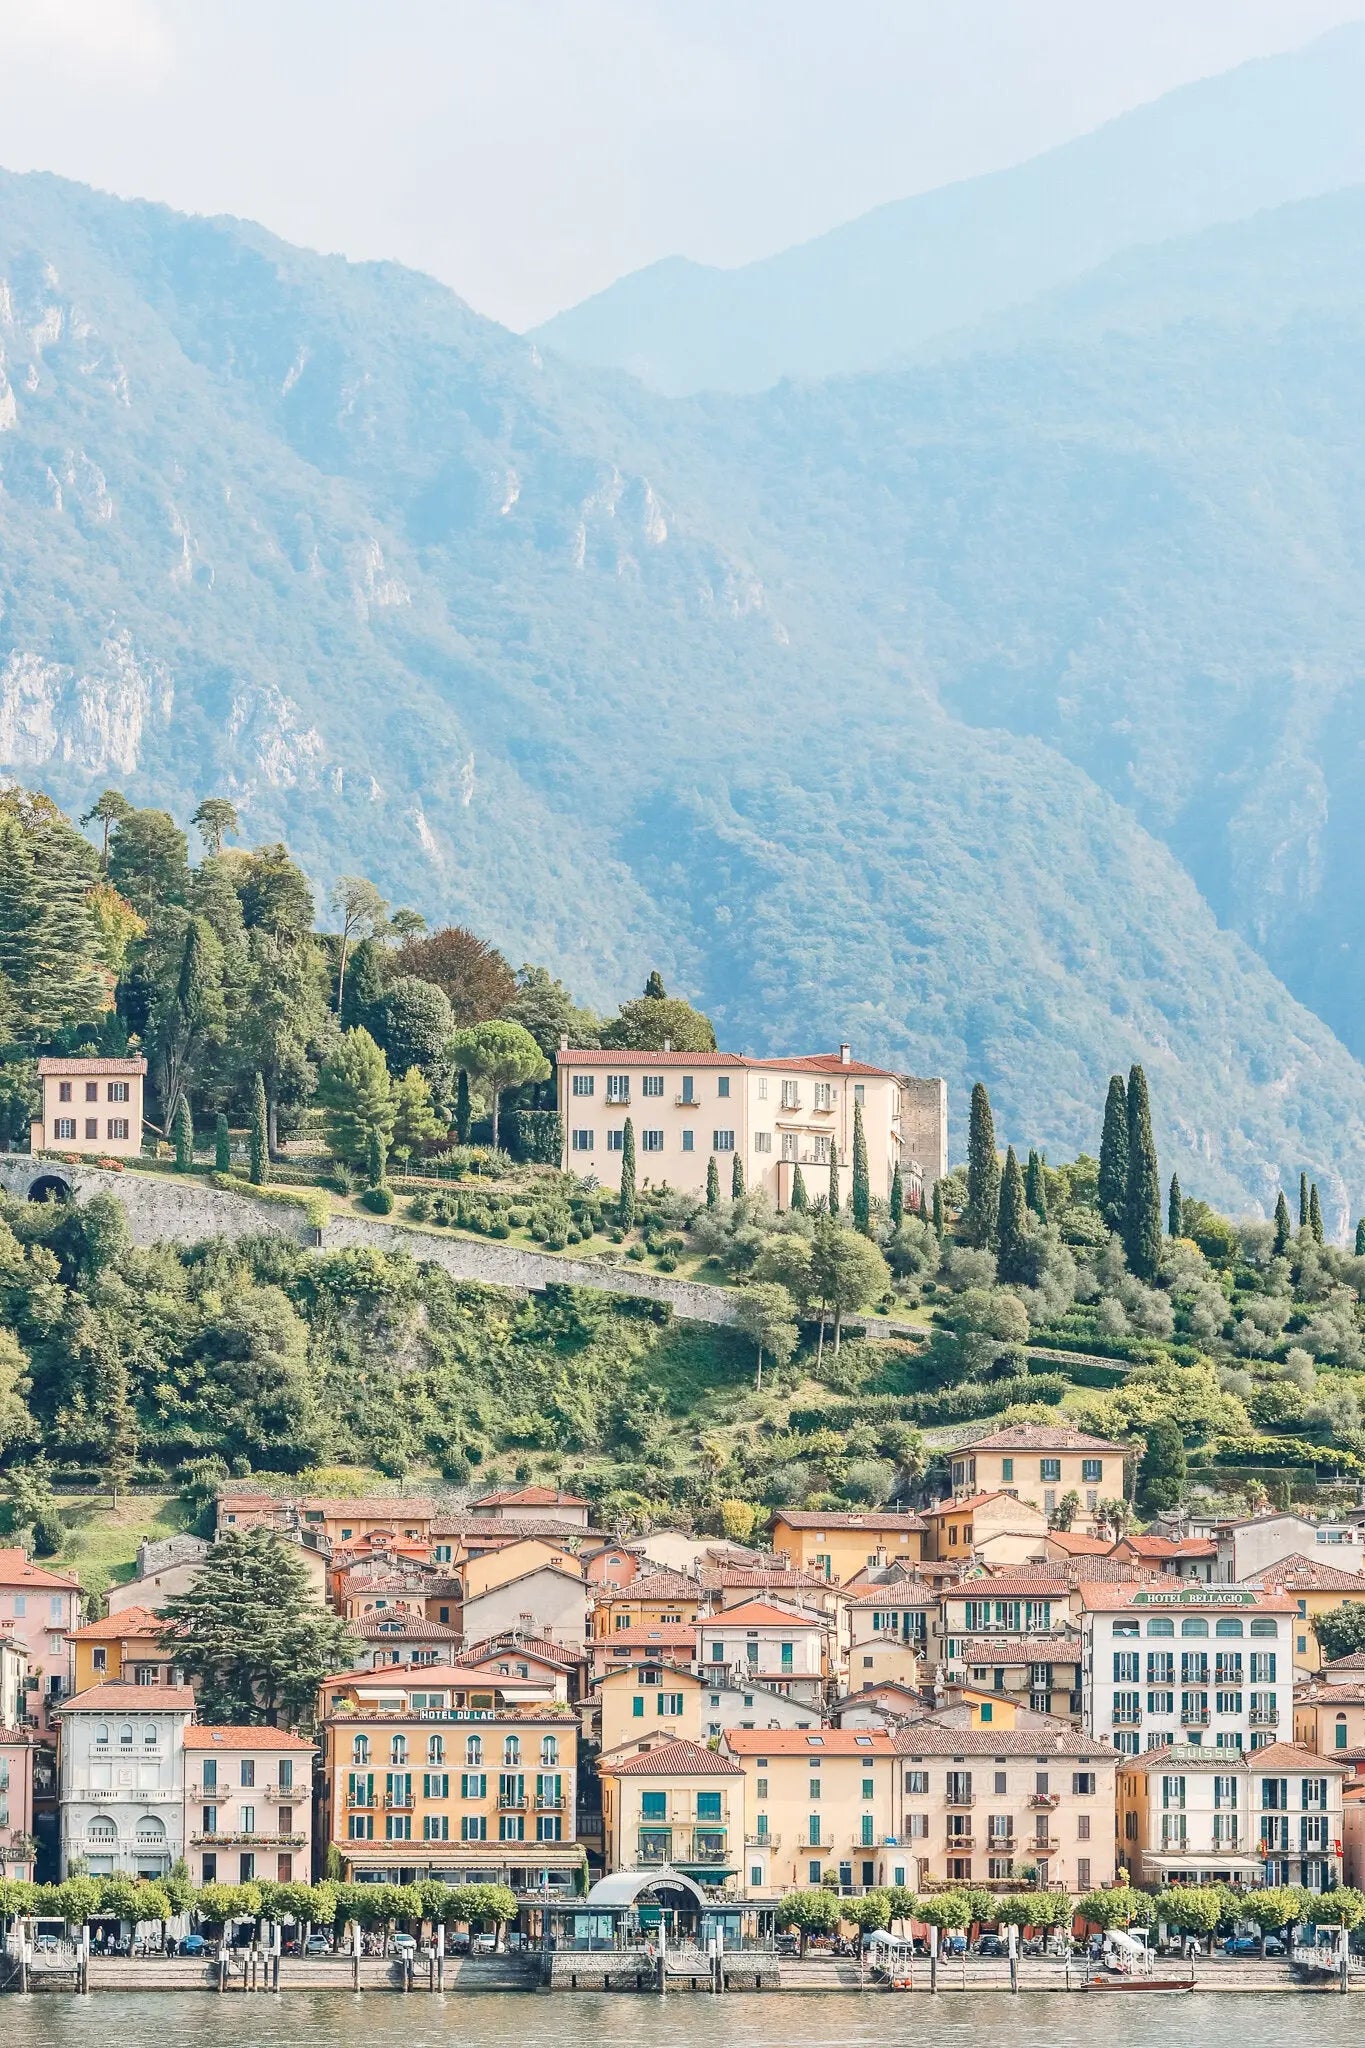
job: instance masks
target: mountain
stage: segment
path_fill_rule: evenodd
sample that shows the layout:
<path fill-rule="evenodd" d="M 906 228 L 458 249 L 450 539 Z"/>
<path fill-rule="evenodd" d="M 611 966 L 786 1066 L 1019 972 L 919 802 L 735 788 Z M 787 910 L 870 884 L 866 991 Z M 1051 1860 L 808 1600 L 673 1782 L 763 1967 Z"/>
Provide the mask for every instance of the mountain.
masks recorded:
<path fill-rule="evenodd" d="M 41 177 L 0 177 L 0 763 L 79 807 L 109 781 L 184 818 L 206 791 L 234 796 L 253 843 L 284 834 L 322 886 L 359 869 L 433 918 L 464 917 L 518 958 L 544 959 L 585 999 L 614 1003 L 653 967 L 713 1011 L 723 1042 L 759 1053 L 853 1039 L 860 1054 L 950 1076 L 958 1127 L 971 1080 L 988 1080 L 1003 1134 L 1065 1154 L 1095 1142 L 1107 1073 L 1141 1057 L 1152 1077 L 1163 1162 L 1193 1194 L 1263 1204 L 1304 1165 L 1322 1181 L 1337 1226 L 1365 1207 L 1365 1070 L 1214 910 L 1162 839 L 1171 802 L 1141 819 L 1124 758 L 1192 789 L 1209 675 L 1251 760 L 1263 695 L 1306 634 L 1312 663 L 1357 645 L 1350 545 L 1325 579 L 1313 551 L 1361 499 L 1341 434 L 1361 354 L 1356 324 L 1322 343 L 1318 403 L 1263 388 L 1275 340 L 1229 325 L 1067 349 L 1048 340 L 802 391 L 668 404 L 622 379 L 558 365 L 418 275 L 295 251 L 242 222 L 192 220 Z M 1166 737 L 1123 727 L 1151 691 Z M 1277 469 L 1271 516 L 1261 436 Z"/>
<path fill-rule="evenodd" d="M 1184 87 L 1021 165 L 889 204 L 809 242 L 737 269 L 725 271 L 676 257 L 648 266 L 541 325 L 534 337 L 576 362 L 622 368 L 662 392 L 755 391 L 787 378 L 822 377 L 881 367 L 939 334 L 1016 305 L 1096 267 L 1127 247 L 1163 241 L 1365 179 L 1365 128 L 1358 117 L 1365 85 L 1365 23 L 1354 22 L 1291 54 L 1260 60 Z"/>

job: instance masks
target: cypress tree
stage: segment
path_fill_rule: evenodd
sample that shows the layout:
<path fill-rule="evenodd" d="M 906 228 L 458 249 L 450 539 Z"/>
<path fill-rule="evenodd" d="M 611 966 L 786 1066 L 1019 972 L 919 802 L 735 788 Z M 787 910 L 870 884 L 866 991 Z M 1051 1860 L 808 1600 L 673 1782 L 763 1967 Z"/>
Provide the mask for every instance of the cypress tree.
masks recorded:
<path fill-rule="evenodd" d="M 736 1150 L 732 1159 L 731 1194 L 733 1200 L 740 1200 L 745 1195 L 745 1177 L 740 1153 Z"/>
<path fill-rule="evenodd" d="M 1301 1231 L 1309 1226 L 1309 1205 L 1308 1182 L 1306 1173 L 1301 1172 L 1299 1194 L 1299 1227 Z"/>
<path fill-rule="evenodd" d="M 648 977 L 643 993 L 646 999 L 655 1000 L 666 1000 L 666 989 L 661 976 L 657 970 L 652 970 Z"/>
<path fill-rule="evenodd" d="M 720 1196 L 719 1179 L 717 1161 L 713 1152 L 708 1161 L 706 1188 L 706 1206 L 710 1211 L 718 1208 Z M 793 1206 L 795 1206 L 795 1187 L 793 1193 Z"/>
<path fill-rule="evenodd" d="M 945 1224 L 945 1210 L 942 1181 L 936 1179 L 932 1193 L 932 1217 L 933 1227 L 938 1238 L 942 1241 Z"/>
<path fill-rule="evenodd" d="M 807 1213 L 809 1208 L 809 1199 L 801 1167 L 798 1162 L 793 1172 L 790 1195 L 790 1208 L 794 1213 Z"/>
<path fill-rule="evenodd" d="M 1278 1193 L 1274 1216 L 1275 1235 L 1273 1243 L 1273 1251 L 1276 1256 L 1284 1256 L 1289 1248 L 1291 1236 L 1290 1214 L 1283 1188 Z"/>
<path fill-rule="evenodd" d="M 828 1212 L 831 1217 L 837 1217 L 840 1212 L 839 1158 L 837 1145 L 831 1144 L 829 1167 L 828 1194 Z"/>
<path fill-rule="evenodd" d="M 1026 1229 L 1027 1207 L 1024 1180 L 1013 1145 L 1008 1148 L 1001 1187 L 998 1221 L 998 1275 L 1002 1282 L 1024 1283 L 1028 1277 L 1026 1262 Z"/>
<path fill-rule="evenodd" d="M 982 1248 L 995 1244 L 998 1228 L 1001 1173 L 996 1147 L 992 1113 L 986 1087 L 979 1081 L 972 1090 L 969 1126 L 968 1193 L 964 1220 L 969 1241 Z"/>
<path fill-rule="evenodd" d="M 193 1162 L 193 1125 L 187 1097 L 182 1092 L 177 1106 L 172 1130 L 177 1170 L 184 1172 L 191 1169 Z"/>
<path fill-rule="evenodd" d="M 367 1141 L 367 1185 L 372 1188 L 383 1187 L 386 1177 L 387 1143 L 384 1131 L 377 1126 L 372 1126 Z"/>
<path fill-rule="evenodd" d="M 220 1111 L 215 1119 L 215 1171 L 226 1174 L 231 1172 L 230 1134 L 226 1115 Z"/>
<path fill-rule="evenodd" d="M 1324 1229 L 1318 1189 L 1316 1182 L 1311 1185 L 1309 1209 L 1309 1226 L 1314 1239 L 1320 1246 L 1324 1241 Z"/>
<path fill-rule="evenodd" d="M 455 1128 L 456 1137 L 459 1144 L 464 1145 L 468 1143 L 471 1124 L 471 1106 L 468 1073 L 462 1068 L 458 1073 L 456 1087 Z"/>
<path fill-rule="evenodd" d="M 1042 1155 L 1031 1147 L 1025 1177 L 1025 1188 L 1027 1207 L 1042 1224 L 1046 1225 L 1048 1218 L 1046 1187 Z"/>
<path fill-rule="evenodd" d="M 1355 1236 L 1355 1252 L 1357 1256 L 1365 1256 L 1365 1218 L 1358 1220 Z"/>
<path fill-rule="evenodd" d="M 1168 1234 L 1173 1238 L 1183 1237 L 1183 1208 L 1182 1195 L 1178 1176 L 1173 1172 L 1168 1193 L 1168 1215 L 1167 1222 Z"/>
<path fill-rule="evenodd" d="M 1128 1188 L 1129 1146 L 1128 1106 L 1123 1076 L 1115 1074 L 1110 1079 L 1104 1114 L 1099 1160 L 1098 1199 L 1101 1218 L 1108 1230 L 1117 1234 L 1123 1233 Z"/>
<path fill-rule="evenodd" d="M 269 1161 L 267 1131 L 267 1108 L 263 1076 L 257 1071 L 254 1080 L 250 1119 L 250 1181 L 256 1185 L 265 1185 L 269 1179 Z"/>
<path fill-rule="evenodd" d="M 862 1105 L 855 1098 L 852 1171 L 852 1212 L 854 1227 L 865 1236 L 871 1234 L 870 1215 L 870 1174 Z"/>
<path fill-rule="evenodd" d="M 1127 1090 L 1128 1126 L 1128 1191 L 1123 1238 L 1130 1268 L 1140 1280 L 1154 1281 L 1159 1267 L 1162 1239 L 1160 1190 L 1157 1159 L 1151 1125 L 1148 1091 L 1143 1068 L 1135 1064 L 1130 1071 Z"/>
<path fill-rule="evenodd" d="M 904 1204 L 903 1182 L 898 1161 L 893 1170 L 889 1199 L 890 1218 L 893 1229 L 898 1228 L 903 1218 Z"/>
<path fill-rule="evenodd" d="M 624 1124 L 621 1175 L 618 1208 L 618 1221 L 623 1229 L 633 1229 L 636 1218 L 636 1166 L 635 1137 L 632 1118 L 627 1117 Z"/>

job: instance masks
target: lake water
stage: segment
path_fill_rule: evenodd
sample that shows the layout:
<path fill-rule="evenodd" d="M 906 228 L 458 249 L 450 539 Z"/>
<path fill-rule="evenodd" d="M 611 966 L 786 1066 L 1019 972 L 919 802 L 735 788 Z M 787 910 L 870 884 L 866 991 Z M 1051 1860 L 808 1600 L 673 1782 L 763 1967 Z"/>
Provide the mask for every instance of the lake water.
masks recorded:
<path fill-rule="evenodd" d="M 887 2048 L 932 2036 L 936 2048 L 997 2048 L 1005 2035 L 1011 2048 L 1149 2048 L 1176 2035 L 1182 2048 L 1281 2048 L 1287 2034 L 1311 2035 L 1316 2048 L 1357 2048 L 1363 2008 L 1360 1998 L 1319 1997 L 1309 2009 L 1293 1994 L 1122 1995 L 1102 2000 L 1063 1994 L 906 1996 L 821 1994 L 708 1995 L 452 1995 L 316 1992 L 222 2000 L 209 1993 L 106 1993 L 85 1998 L 0 1996 L 0 2040 L 6 2048 L 144 2048 L 390 2048 L 675 2048 Z"/>

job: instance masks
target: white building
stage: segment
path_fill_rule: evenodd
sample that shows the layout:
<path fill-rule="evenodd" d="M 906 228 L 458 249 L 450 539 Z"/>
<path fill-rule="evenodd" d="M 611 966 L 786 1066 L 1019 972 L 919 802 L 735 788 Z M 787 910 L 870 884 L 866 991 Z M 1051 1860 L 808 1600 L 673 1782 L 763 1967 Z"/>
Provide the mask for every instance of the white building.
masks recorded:
<path fill-rule="evenodd" d="M 832 1625 L 827 1616 L 770 1602 L 753 1600 L 696 1622 L 698 1664 L 704 1688 L 718 1691 L 744 1689 L 746 1679 L 798 1702 L 815 1708 L 821 1706 Z"/>
<path fill-rule="evenodd" d="M 1293 1735 L 1293 1599 L 1243 1587 L 1085 1582 L 1078 1589 L 1083 1612 L 1082 1725 L 1089 1734 L 1128 1755 L 1177 1744 L 1250 1751 Z"/>
<path fill-rule="evenodd" d="M 1119 1766 L 1117 1800 L 1120 1859 L 1134 1884 L 1155 1889 L 1174 1884 L 1300 1885 L 1317 1892 L 1341 1881 L 1342 1789 L 1348 1766 L 1290 1742 L 1278 1742 L 1249 1755 L 1234 1756 L 1187 1743 L 1148 1752 Z"/>
<path fill-rule="evenodd" d="M 184 1852 L 184 1735 L 194 1713 L 195 1694 L 186 1686 L 110 1682 L 84 1691 L 53 1710 L 59 1722 L 59 1791 L 61 1818 L 61 1874 L 67 1877 L 73 1857 L 84 1858 L 91 1876 L 161 1877 Z"/>

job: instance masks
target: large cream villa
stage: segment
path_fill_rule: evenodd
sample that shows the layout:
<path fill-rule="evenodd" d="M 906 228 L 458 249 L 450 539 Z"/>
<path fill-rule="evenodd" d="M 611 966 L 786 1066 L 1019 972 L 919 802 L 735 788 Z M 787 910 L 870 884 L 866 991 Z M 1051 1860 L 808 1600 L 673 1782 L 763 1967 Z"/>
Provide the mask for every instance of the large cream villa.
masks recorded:
<path fill-rule="evenodd" d="M 922 1162 L 910 1156 L 903 1131 L 911 1100 L 909 1078 L 853 1059 L 847 1043 L 837 1053 L 767 1060 L 726 1053 L 572 1049 L 565 1044 L 558 1053 L 558 1105 L 564 1129 L 563 1168 L 619 1188 L 626 1119 L 634 1126 L 637 1180 L 697 1193 L 705 1190 L 709 1160 L 714 1156 L 728 1197 L 735 1156 L 742 1161 L 746 1189 L 764 1189 L 780 1209 L 789 1206 L 794 1173 L 799 1165 L 811 1203 L 827 1192 L 831 1150 L 838 1148 L 841 1199 L 848 1204 L 856 1105 L 862 1105 L 872 1195 L 885 1199 L 899 1163 L 907 1197 L 923 1183 Z"/>

